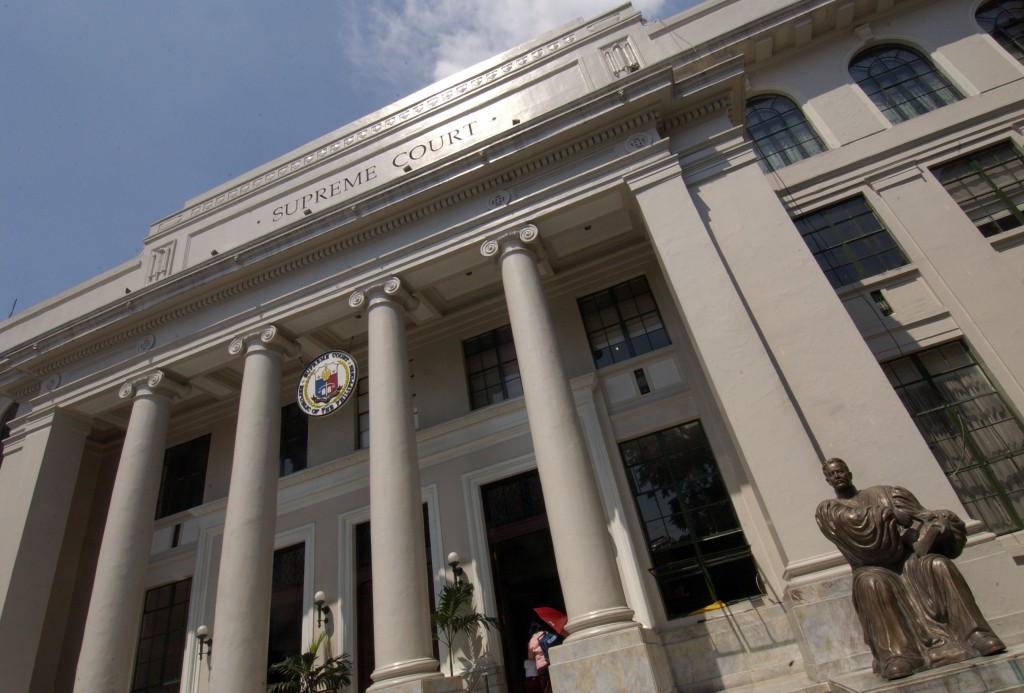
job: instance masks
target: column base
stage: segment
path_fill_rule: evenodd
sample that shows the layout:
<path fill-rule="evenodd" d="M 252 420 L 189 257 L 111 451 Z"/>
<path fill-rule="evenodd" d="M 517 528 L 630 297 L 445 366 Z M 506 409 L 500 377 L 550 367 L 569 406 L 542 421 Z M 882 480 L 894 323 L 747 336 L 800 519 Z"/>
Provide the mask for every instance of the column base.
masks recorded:
<path fill-rule="evenodd" d="M 665 651 L 657 632 L 638 626 L 564 642 L 550 651 L 551 660 L 550 673 L 553 689 L 562 693 L 619 693 L 623 691 L 642 691 L 646 693 L 675 693 L 672 671 Z"/>
<path fill-rule="evenodd" d="M 403 678 L 389 679 L 372 685 L 367 689 L 368 693 L 455 693 L 464 691 L 464 680 L 460 677 L 442 677 L 439 673 L 434 676 L 427 678 L 401 677 Z"/>

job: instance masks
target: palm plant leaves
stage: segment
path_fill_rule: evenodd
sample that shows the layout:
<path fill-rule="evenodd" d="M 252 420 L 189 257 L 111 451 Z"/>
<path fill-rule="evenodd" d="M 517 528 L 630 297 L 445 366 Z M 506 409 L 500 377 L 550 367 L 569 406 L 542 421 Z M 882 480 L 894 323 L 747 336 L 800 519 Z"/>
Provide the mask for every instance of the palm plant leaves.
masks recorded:
<path fill-rule="evenodd" d="M 308 651 L 300 654 L 290 655 L 283 660 L 270 666 L 270 671 L 285 676 L 289 680 L 268 685 L 267 693 L 313 693 L 323 691 L 335 691 L 350 684 L 351 662 L 347 654 L 343 654 L 325 659 L 321 665 L 316 664 L 318 652 L 327 634 L 323 632 L 311 643 Z"/>
<path fill-rule="evenodd" d="M 472 609 L 472 599 L 474 588 L 472 583 L 459 581 L 453 584 L 448 584 L 442 587 L 437 607 L 431 618 L 434 639 L 444 643 L 448 649 L 450 670 L 453 674 L 453 659 L 452 642 L 460 634 L 471 634 L 481 625 L 487 628 L 497 626 L 497 619 L 478 613 Z"/>

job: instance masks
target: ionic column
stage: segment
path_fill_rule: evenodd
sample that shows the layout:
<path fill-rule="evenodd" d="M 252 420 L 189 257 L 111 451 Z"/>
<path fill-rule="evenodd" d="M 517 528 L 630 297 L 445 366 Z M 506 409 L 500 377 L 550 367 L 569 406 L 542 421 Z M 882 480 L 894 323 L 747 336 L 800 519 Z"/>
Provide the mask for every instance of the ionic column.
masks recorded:
<path fill-rule="evenodd" d="M 241 388 L 212 634 L 215 645 L 212 661 L 211 691 L 264 691 L 266 687 L 266 661 L 268 649 L 280 435 L 280 400 L 282 357 L 298 354 L 297 344 L 283 337 L 273 325 L 258 331 L 237 337 L 230 343 L 229 354 L 244 354 L 243 380 Z"/>
<path fill-rule="evenodd" d="M 131 685 L 136 639 L 145 591 L 145 579 L 153 532 L 172 398 L 186 395 L 189 387 L 176 381 L 160 370 L 142 377 L 125 382 L 118 393 L 122 399 L 133 398 L 132 409 L 113 489 L 96 570 L 74 688 L 76 693 L 115 692 L 128 691 Z"/>
<path fill-rule="evenodd" d="M 391 277 L 382 282 L 355 292 L 348 300 L 352 307 L 367 306 L 370 404 L 370 502 L 375 668 L 372 674 L 374 691 L 407 681 L 441 676 L 438 662 L 433 656 L 426 569 L 421 484 L 416 446 L 405 336 L 405 310 L 414 306 L 415 301 L 402 287 L 398 277 Z"/>
<path fill-rule="evenodd" d="M 636 626 L 626 602 L 602 504 L 569 382 L 531 244 L 538 239 L 538 229 L 531 224 L 483 242 L 481 254 L 498 257 L 522 381 L 529 424 L 555 552 L 556 563 L 569 618 L 566 628 L 573 638 Z"/>

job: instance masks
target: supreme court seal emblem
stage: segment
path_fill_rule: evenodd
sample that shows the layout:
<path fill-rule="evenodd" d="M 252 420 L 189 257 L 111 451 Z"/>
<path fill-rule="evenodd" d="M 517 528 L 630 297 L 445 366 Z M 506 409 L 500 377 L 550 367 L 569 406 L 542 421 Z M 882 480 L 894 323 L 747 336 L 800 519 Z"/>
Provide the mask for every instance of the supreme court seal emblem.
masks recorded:
<path fill-rule="evenodd" d="M 356 362 L 349 354 L 339 351 L 330 351 L 318 356 L 306 367 L 301 375 L 297 391 L 297 402 L 302 411 L 311 416 L 322 416 L 332 413 L 344 404 L 355 389 L 358 372 Z"/>

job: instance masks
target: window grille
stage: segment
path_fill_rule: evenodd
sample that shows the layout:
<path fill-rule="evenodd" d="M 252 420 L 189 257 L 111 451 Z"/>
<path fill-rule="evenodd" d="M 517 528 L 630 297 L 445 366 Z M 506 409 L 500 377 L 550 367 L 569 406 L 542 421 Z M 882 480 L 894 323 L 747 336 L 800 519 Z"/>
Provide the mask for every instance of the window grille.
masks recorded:
<path fill-rule="evenodd" d="M 651 571 L 657 579 L 668 618 L 680 617 L 718 601 L 731 601 L 759 594 L 756 567 L 709 443 L 699 421 L 694 421 L 620 443 L 620 450 L 645 536 L 652 565 Z"/>
<path fill-rule="evenodd" d="M 883 45 L 866 50 L 853 59 L 849 68 L 849 73 L 892 124 L 896 124 L 958 101 L 962 97 L 955 88 L 923 55 L 908 47 L 892 45 Z"/>
<path fill-rule="evenodd" d="M 523 391 L 515 347 L 510 325 L 505 325 L 462 342 L 470 394 L 471 408 L 475 409 L 522 395 Z"/>
<path fill-rule="evenodd" d="M 791 100 L 779 95 L 767 95 L 747 101 L 745 122 L 747 134 L 753 142 L 760 167 L 767 173 L 781 168 L 824 151 L 825 147 L 800 110 Z"/>
<path fill-rule="evenodd" d="M 588 337 L 596 367 L 601 368 L 669 345 L 670 341 L 662 321 L 656 302 L 645 277 L 641 276 L 628 281 L 578 299 L 578 304 Z"/>
<path fill-rule="evenodd" d="M 170 448 L 165 453 L 157 511 L 157 520 L 202 504 L 210 441 L 211 435 L 206 435 Z"/>
<path fill-rule="evenodd" d="M 882 364 L 883 369 L 971 517 L 985 522 L 991 531 L 1002 534 L 1024 529 L 1024 433 L 1020 420 L 1008 406 L 962 341 L 956 341 Z"/>
<path fill-rule="evenodd" d="M 932 169 L 934 174 L 965 213 L 986 238 L 1014 228 L 1024 225 L 1024 158 L 1011 143 L 1006 142 L 967 155 Z"/>
<path fill-rule="evenodd" d="M 278 475 L 282 477 L 306 468 L 307 462 L 308 419 L 296 403 L 291 403 L 282 408 L 281 419 L 280 450 L 279 458 L 280 462 Z"/>
<path fill-rule="evenodd" d="M 1009 53 L 1018 61 L 1024 63 L 1024 0 L 996 0 L 984 4 L 978 8 L 975 17 L 980 27 L 990 35 Z"/>
<path fill-rule="evenodd" d="M 146 591 L 133 675 L 132 693 L 178 693 L 181 680 L 192 579 L 186 579 Z"/>
<path fill-rule="evenodd" d="M 794 222 L 825 275 L 835 289 L 848 284 L 907 264 L 907 259 L 863 197 L 856 197 L 797 218 Z"/>

